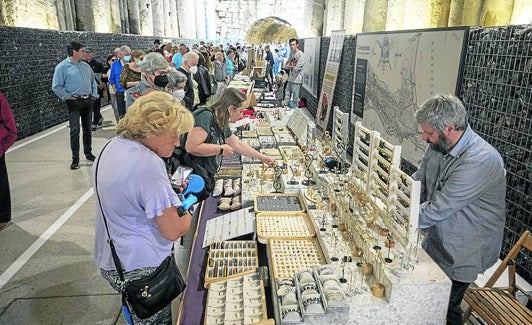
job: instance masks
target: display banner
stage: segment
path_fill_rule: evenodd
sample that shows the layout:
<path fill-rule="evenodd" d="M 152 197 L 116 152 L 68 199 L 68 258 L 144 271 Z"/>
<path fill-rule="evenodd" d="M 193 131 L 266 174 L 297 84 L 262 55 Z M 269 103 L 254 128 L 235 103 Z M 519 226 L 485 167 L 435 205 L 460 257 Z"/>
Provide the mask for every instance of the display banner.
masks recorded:
<path fill-rule="evenodd" d="M 335 87 L 338 75 L 339 68 L 342 55 L 343 42 L 345 31 L 343 30 L 339 30 L 337 31 L 332 31 L 331 36 L 326 65 L 317 111 L 316 118 L 316 123 L 322 130 L 326 130 L 331 109 Z"/>
<path fill-rule="evenodd" d="M 303 81 L 302 86 L 317 99 L 319 76 L 320 48 L 321 40 L 320 36 L 315 38 L 306 38 L 304 41 L 304 46 L 305 64 L 302 71 L 303 75 Z"/>

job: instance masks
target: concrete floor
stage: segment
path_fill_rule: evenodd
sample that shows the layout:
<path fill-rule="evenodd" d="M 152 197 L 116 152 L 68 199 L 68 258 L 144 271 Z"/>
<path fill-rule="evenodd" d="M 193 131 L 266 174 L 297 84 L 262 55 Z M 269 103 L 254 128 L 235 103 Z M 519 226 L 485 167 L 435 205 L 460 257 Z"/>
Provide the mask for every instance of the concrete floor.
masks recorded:
<path fill-rule="evenodd" d="M 101 276 L 92 261 L 94 233 L 94 195 L 90 180 L 92 162 L 81 159 L 79 170 L 70 170 L 71 157 L 68 124 L 64 123 L 17 142 L 6 155 L 12 201 L 12 224 L 0 233 L 0 324 L 40 324 L 126 324 L 120 313 L 120 297 Z M 114 135 L 114 120 L 112 111 L 108 105 L 102 113 L 105 119 L 103 128 L 93 132 L 93 153 L 97 155 L 107 140 Z"/>

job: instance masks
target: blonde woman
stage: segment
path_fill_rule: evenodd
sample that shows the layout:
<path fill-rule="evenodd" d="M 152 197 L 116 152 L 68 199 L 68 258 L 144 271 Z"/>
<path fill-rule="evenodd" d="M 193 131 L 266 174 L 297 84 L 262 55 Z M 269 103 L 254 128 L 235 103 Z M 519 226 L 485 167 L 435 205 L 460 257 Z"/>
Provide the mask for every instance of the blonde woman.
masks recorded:
<path fill-rule="evenodd" d="M 189 230 L 191 219 L 190 213 L 182 208 L 182 203 L 172 188 L 162 157 L 169 157 L 175 148 L 180 145 L 180 135 L 187 132 L 193 127 L 194 121 L 192 114 L 167 92 L 153 92 L 137 99 L 116 127 L 116 136 L 103 149 L 93 170 L 92 178 L 97 194 L 94 255 L 94 261 L 104 277 L 115 290 L 119 291 L 122 284 L 115 266 L 108 241 L 108 237 L 101 211 L 103 210 L 112 239 L 123 268 L 125 280 L 135 280 L 152 273 L 171 252 L 174 242 Z M 171 324 L 171 311 L 169 304 L 147 319 L 140 319 L 132 312 L 134 324 Z M 97 184 L 94 183 L 97 174 Z"/>

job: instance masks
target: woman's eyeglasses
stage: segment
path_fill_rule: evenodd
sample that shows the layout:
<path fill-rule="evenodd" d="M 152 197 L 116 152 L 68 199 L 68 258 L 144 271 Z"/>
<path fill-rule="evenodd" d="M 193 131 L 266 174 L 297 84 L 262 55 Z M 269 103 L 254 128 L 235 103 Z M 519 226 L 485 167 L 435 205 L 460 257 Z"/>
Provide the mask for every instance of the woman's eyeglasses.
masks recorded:
<path fill-rule="evenodd" d="M 117 59 L 111 59 L 111 62 L 113 62 L 117 61 Z"/>

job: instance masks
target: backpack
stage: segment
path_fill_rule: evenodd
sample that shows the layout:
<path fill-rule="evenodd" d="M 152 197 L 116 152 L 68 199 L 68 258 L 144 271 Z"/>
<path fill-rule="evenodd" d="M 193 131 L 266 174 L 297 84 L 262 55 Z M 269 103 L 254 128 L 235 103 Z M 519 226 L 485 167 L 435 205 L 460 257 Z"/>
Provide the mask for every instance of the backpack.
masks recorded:
<path fill-rule="evenodd" d="M 209 171 L 196 159 L 196 157 L 187 152 L 185 148 L 186 139 L 188 134 L 183 134 L 180 139 L 180 146 L 175 148 L 171 156 L 166 161 L 169 174 L 173 174 L 179 166 L 185 166 L 193 169 L 192 173 L 199 175 L 205 180 L 205 187 L 203 191 L 197 194 L 198 202 L 206 199 L 213 192 L 215 181 L 215 172 Z M 195 119 L 202 113 L 206 111 L 210 113 L 212 119 L 211 128 L 205 141 L 205 143 L 211 143 L 216 136 L 221 136 L 225 143 L 225 136 L 222 130 L 220 130 L 217 124 L 214 120 L 213 112 L 208 108 L 203 106 L 198 108 L 192 113 Z"/>

